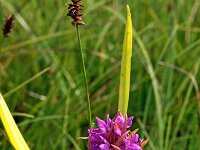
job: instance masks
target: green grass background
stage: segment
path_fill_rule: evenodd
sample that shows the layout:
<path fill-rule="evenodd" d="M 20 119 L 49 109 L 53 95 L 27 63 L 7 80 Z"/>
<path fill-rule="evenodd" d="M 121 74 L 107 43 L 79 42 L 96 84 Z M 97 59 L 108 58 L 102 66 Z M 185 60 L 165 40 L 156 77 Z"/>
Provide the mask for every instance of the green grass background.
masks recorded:
<path fill-rule="evenodd" d="M 104 119 L 108 113 L 113 117 L 117 110 L 121 53 L 126 15 L 126 4 L 129 4 L 132 14 L 134 33 L 130 96 L 128 114 L 135 117 L 132 129 L 139 127 L 139 135 L 150 140 L 146 150 L 198 150 L 200 146 L 200 104 L 199 86 L 200 82 L 200 0 L 194 0 L 118 0 L 81 0 L 85 6 L 84 19 L 86 25 L 80 28 L 90 92 L 93 123 L 96 116 Z M 87 116 L 87 106 L 77 40 L 76 31 L 71 24 L 71 19 L 66 16 L 68 10 L 65 4 L 71 1 L 57 0 L 22 0 L 18 1 L 12 0 L 0 0 L 0 23 L 1 29 L 8 15 L 15 14 L 15 23 L 13 31 L 8 38 L 3 38 L 1 33 L 0 38 L 0 89 L 22 133 L 31 149 L 40 150 L 54 149 L 58 150 L 75 149 L 86 149 L 87 142 L 77 138 L 87 136 L 88 121 Z M 3 132 L 5 132 L 2 124 L 0 124 L 0 149 L 5 150 L 12 149 Z"/>

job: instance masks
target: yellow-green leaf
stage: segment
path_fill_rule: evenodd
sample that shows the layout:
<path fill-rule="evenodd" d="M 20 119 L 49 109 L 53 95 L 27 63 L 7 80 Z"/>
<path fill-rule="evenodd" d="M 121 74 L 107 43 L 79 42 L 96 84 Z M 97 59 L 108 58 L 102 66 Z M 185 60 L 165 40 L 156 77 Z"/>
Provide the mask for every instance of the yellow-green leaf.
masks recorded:
<path fill-rule="evenodd" d="M 3 97 L 0 92 L 0 118 L 2 121 L 7 134 L 11 143 L 16 150 L 29 150 L 29 148 L 20 132 L 12 116 L 10 111 L 9 110 Z"/>
<path fill-rule="evenodd" d="M 122 58 L 121 65 L 120 82 L 119 95 L 119 99 L 118 110 L 121 111 L 121 112 L 124 116 L 127 112 L 129 97 L 130 81 L 131 65 L 132 47 L 132 25 L 131 14 L 128 4 L 127 6 L 127 18 L 125 31 L 124 38 L 123 47 Z"/>

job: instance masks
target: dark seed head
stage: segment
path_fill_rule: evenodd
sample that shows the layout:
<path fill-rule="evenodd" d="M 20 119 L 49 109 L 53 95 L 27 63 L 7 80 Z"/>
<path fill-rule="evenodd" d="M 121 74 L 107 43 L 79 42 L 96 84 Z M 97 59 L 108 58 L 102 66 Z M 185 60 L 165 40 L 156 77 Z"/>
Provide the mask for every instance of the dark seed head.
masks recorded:
<path fill-rule="evenodd" d="M 73 19 L 72 24 L 72 25 L 76 26 L 77 25 L 83 25 L 85 24 L 81 17 L 82 16 L 84 15 L 81 13 L 80 14 L 81 9 L 82 11 L 84 6 L 78 3 L 79 2 L 81 1 L 79 0 L 72 0 L 72 4 L 68 4 L 69 8 L 68 6 L 69 12 L 68 11 L 67 16 L 69 16 Z"/>
<path fill-rule="evenodd" d="M 14 25 L 14 15 L 10 15 L 7 19 L 4 25 L 3 29 L 3 33 L 4 37 L 8 37 L 8 35 L 11 31 Z"/>
<path fill-rule="evenodd" d="M 71 1 L 75 4 L 79 2 L 80 1 L 82 0 L 73 0 Z"/>

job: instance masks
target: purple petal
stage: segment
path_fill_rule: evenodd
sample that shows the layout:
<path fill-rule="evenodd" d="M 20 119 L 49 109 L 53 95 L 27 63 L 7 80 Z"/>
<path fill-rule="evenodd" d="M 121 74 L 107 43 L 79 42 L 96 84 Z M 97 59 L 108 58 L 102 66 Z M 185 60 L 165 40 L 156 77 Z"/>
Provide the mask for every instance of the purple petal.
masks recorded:
<path fill-rule="evenodd" d="M 132 122 L 134 118 L 133 116 L 132 116 L 128 118 L 127 121 L 127 128 L 131 128 L 130 127 L 132 124 Z"/>
<path fill-rule="evenodd" d="M 97 121 L 98 128 L 102 131 L 106 132 L 106 128 L 107 126 L 105 122 L 105 121 L 102 120 L 97 117 L 96 119 Z"/>
<path fill-rule="evenodd" d="M 107 129 L 109 130 L 110 129 L 112 120 L 110 119 L 109 114 L 108 114 L 106 118 L 107 122 Z"/>
<path fill-rule="evenodd" d="M 121 136 L 122 132 L 120 128 L 116 123 L 114 126 L 114 133 L 119 136 Z"/>
<path fill-rule="evenodd" d="M 103 144 L 100 144 L 99 147 L 101 150 L 109 150 L 110 144 L 109 143 L 104 137 L 100 136 L 100 137 L 103 142 Z"/>
<path fill-rule="evenodd" d="M 95 134 L 93 133 L 97 134 L 95 133 L 101 133 L 101 132 L 99 128 L 90 128 L 92 129 L 88 129 L 88 134 Z"/>
<path fill-rule="evenodd" d="M 115 120 L 115 124 L 116 122 L 120 128 L 123 128 L 125 120 L 123 116 L 122 115 L 118 115 Z"/>
<path fill-rule="evenodd" d="M 142 150 L 142 148 L 137 144 L 131 144 L 131 146 L 129 146 L 128 150 Z"/>
<path fill-rule="evenodd" d="M 109 145 L 105 144 L 100 144 L 99 148 L 101 149 L 99 150 L 109 150 Z"/>
<path fill-rule="evenodd" d="M 133 144 L 134 143 L 138 143 L 139 139 L 139 135 L 138 134 L 134 134 L 131 140 Z"/>
<path fill-rule="evenodd" d="M 129 141 L 128 139 L 124 138 L 123 140 L 125 144 L 126 150 L 142 150 L 142 149 L 139 145 L 139 144 L 132 142 L 134 141 Z"/>

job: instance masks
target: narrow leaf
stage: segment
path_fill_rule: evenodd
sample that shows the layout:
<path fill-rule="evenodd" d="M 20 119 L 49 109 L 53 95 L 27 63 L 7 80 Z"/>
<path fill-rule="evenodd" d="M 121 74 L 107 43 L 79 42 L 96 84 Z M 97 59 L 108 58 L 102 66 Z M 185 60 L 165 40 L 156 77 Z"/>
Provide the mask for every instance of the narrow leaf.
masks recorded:
<path fill-rule="evenodd" d="M 20 132 L 11 114 L 11 113 L 8 108 L 5 101 L 2 96 L 0 92 L 0 118 L 2 121 L 8 136 L 11 143 L 16 150 L 29 150 L 29 148 Z"/>
<path fill-rule="evenodd" d="M 118 109 L 124 116 L 127 112 L 128 104 L 129 97 L 130 81 L 131 64 L 132 48 L 132 25 L 131 14 L 128 4 L 127 7 L 127 16 L 126 27 L 124 37 L 123 48 L 122 57 L 121 66 L 120 81 L 119 96 L 119 100 Z"/>

